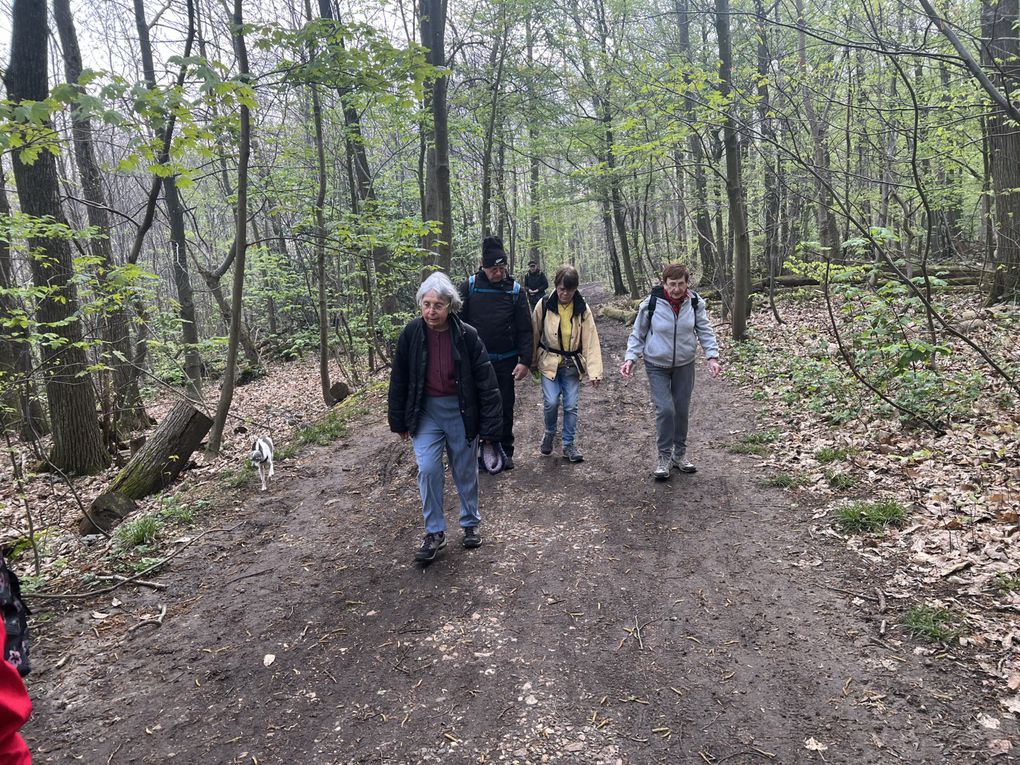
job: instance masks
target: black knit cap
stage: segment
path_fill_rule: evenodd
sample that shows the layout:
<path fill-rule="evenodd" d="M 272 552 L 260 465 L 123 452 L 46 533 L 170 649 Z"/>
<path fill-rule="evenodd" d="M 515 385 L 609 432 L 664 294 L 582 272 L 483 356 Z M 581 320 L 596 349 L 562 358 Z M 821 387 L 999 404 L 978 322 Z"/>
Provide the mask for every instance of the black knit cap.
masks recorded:
<path fill-rule="evenodd" d="M 488 268 L 500 265 L 506 266 L 508 262 L 501 238 L 494 236 L 490 236 L 483 239 L 482 246 L 482 266 Z"/>

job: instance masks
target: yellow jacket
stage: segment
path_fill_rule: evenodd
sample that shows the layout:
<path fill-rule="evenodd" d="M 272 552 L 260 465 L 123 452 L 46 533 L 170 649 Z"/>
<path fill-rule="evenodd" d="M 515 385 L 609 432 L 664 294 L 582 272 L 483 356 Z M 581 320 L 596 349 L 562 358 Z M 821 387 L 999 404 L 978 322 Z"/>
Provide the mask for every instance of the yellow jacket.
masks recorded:
<path fill-rule="evenodd" d="M 575 292 L 573 300 L 573 312 L 568 352 L 566 356 L 555 351 L 561 350 L 559 331 L 560 320 L 557 293 L 553 293 L 535 305 L 532 317 L 534 344 L 533 358 L 541 375 L 553 380 L 562 359 L 566 358 L 569 365 L 576 358 L 581 366 L 582 378 L 601 380 L 603 376 L 603 363 L 597 330 L 592 312 L 579 292 Z"/>

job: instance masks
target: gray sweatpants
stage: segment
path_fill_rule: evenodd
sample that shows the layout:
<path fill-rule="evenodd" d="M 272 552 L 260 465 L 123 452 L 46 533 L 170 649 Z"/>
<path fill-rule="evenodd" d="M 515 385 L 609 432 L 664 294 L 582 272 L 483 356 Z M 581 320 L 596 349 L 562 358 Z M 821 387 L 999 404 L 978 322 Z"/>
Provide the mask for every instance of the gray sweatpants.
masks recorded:
<path fill-rule="evenodd" d="M 690 402 L 694 385 L 695 371 L 693 362 L 683 366 L 668 368 L 652 366 L 646 362 L 645 369 L 649 382 L 652 402 L 656 410 L 657 451 L 659 456 L 670 457 L 675 447 L 677 454 L 685 454 Z"/>

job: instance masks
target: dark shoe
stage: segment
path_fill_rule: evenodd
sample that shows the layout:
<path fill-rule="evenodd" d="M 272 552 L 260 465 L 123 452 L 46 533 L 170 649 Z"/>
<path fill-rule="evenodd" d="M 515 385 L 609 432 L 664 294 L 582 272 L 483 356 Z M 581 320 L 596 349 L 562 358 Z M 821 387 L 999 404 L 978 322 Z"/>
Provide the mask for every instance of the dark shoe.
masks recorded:
<path fill-rule="evenodd" d="M 472 526 L 463 528 L 463 539 L 462 541 L 463 547 L 470 549 L 476 548 L 481 545 L 481 541 L 477 526 Z"/>
<path fill-rule="evenodd" d="M 573 443 L 563 445 L 563 457 L 572 463 L 578 463 L 583 461 L 584 457 Z"/>
<path fill-rule="evenodd" d="M 512 456 L 508 455 L 504 456 L 503 470 L 508 471 L 514 469 L 514 464 Z"/>
<path fill-rule="evenodd" d="M 668 480 L 670 474 L 671 464 L 671 457 L 660 455 L 658 458 L 656 467 L 653 471 L 653 477 L 658 480 Z"/>
<path fill-rule="evenodd" d="M 436 556 L 438 552 L 446 546 L 446 541 L 445 532 L 439 532 L 437 533 L 425 533 L 421 546 L 415 555 L 415 560 L 421 562 L 428 562 L 433 560 Z"/>
<path fill-rule="evenodd" d="M 546 456 L 551 455 L 553 447 L 553 443 L 555 435 L 554 433 L 545 433 L 542 440 L 540 448 L 540 453 Z"/>

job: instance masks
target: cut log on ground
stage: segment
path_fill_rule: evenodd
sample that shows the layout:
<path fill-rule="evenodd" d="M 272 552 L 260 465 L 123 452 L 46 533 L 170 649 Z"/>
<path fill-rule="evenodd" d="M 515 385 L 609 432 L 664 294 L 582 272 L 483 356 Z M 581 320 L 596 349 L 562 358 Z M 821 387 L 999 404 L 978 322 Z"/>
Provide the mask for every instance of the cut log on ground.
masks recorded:
<path fill-rule="evenodd" d="M 180 401 L 167 415 L 144 445 L 110 484 L 106 493 L 95 501 L 104 500 L 101 507 L 93 503 L 93 511 L 81 519 L 79 529 L 83 534 L 96 533 L 96 525 L 102 525 L 105 532 L 122 520 L 130 509 L 126 504 L 114 505 L 111 495 L 118 495 L 131 500 L 137 500 L 163 489 L 177 477 L 212 426 L 212 420 L 186 401 Z"/>
<path fill-rule="evenodd" d="M 633 324 L 637 314 L 636 310 L 632 310 L 609 305 L 603 307 L 601 312 L 603 316 L 628 324 Z"/>

